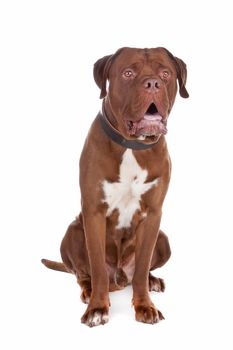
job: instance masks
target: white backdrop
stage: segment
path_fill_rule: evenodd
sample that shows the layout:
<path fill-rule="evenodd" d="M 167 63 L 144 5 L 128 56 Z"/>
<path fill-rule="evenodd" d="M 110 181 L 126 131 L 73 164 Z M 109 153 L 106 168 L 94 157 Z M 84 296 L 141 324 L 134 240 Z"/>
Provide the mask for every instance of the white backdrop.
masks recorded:
<path fill-rule="evenodd" d="M 1 203 L 0 255 L 1 261 L 1 334 L 2 349 L 76 349 L 85 344 L 87 349 L 151 348 L 187 350 L 213 348 L 232 349 L 232 234 L 232 111 L 232 15 L 229 1 L 167 1 L 107 1 L 103 0 L 93 1 L 13 1 L 9 0 L 0 2 L 0 114 L 1 118 L 0 139 L 1 165 L 0 197 Z M 169 120 L 167 140 L 173 163 L 172 182 L 165 202 L 162 227 L 169 236 L 173 254 L 168 264 L 156 273 L 167 281 L 167 289 L 163 295 L 153 294 L 153 300 L 167 320 L 153 326 L 136 323 L 131 305 L 131 288 L 110 295 L 111 302 L 110 321 L 106 326 L 90 329 L 80 323 L 80 318 L 85 309 L 79 298 L 80 290 L 72 276 L 45 269 L 40 262 L 41 258 L 59 259 L 59 245 L 67 227 L 81 208 L 78 184 L 78 160 L 87 131 L 100 106 L 99 93 L 92 76 L 93 63 L 100 57 L 112 53 L 122 46 L 143 47 L 164 46 L 187 63 L 189 100 L 178 96 Z"/>

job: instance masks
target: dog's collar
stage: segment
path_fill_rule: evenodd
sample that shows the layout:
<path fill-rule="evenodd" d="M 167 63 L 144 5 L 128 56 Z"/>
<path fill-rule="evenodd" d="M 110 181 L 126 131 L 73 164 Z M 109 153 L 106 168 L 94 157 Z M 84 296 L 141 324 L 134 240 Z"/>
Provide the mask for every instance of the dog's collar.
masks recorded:
<path fill-rule="evenodd" d="M 157 144 L 160 139 L 160 135 L 154 143 L 150 144 L 144 144 L 136 140 L 129 140 L 124 138 L 112 125 L 109 121 L 103 106 L 102 111 L 103 112 L 99 112 L 98 116 L 97 116 L 101 124 L 102 128 L 106 134 L 111 140 L 125 148 L 129 148 L 135 150 L 145 150 L 150 148 Z"/>

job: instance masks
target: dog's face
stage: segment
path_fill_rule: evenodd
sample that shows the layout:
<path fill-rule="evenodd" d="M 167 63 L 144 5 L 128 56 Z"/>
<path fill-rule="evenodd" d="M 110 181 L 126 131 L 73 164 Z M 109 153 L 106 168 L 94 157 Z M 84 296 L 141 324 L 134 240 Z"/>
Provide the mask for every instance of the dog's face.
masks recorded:
<path fill-rule="evenodd" d="M 146 49 L 122 48 L 113 55 L 106 56 L 96 62 L 94 69 L 94 77 L 97 84 L 101 90 L 101 98 L 106 97 L 106 103 L 116 121 L 117 128 L 124 137 L 130 139 L 139 139 L 148 142 L 153 142 L 158 136 L 167 132 L 167 119 L 174 103 L 177 90 L 177 79 L 179 84 L 179 91 L 181 96 L 186 98 L 188 95 L 185 86 L 187 74 L 185 62 L 173 56 L 170 52 L 163 48 Z M 109 82 L 108 93 L 106 89 L 107 79 Z"/>

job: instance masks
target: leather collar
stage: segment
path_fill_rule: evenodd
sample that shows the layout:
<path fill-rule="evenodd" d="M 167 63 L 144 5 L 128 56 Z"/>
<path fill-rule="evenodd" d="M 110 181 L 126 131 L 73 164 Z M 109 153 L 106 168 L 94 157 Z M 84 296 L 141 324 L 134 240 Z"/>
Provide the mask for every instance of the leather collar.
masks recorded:
<path fill-rule="evenodd" d="M 150 144 L 145 144 L 139 141 L 135 140 L 129 140 L 124 138 L 112 125 L 109 121 L 106 114 L 104 110 L 104 106 L 103 106 L 102 110 L 102 114 L 100 111 L 97 117 L 99 119 L 101 126 L 105 133 L 111 140 L 125 148 L 129 148 L 135 150 L 145 150 L 151 148 L 156 144 L 157 144 L 160 139 L 160 135 L 154 143 Z"/>

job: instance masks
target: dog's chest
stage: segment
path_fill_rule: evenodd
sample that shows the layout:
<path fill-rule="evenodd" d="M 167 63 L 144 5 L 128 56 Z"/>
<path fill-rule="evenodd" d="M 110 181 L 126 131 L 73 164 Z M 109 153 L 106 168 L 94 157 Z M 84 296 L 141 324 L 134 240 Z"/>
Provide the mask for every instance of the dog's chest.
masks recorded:
<path fill-rule="evenodd" d="M 141 200 L 141 196 L 158 184 L 158 179 L 154 179 L 154 180 L 150 182 L 146 182 L 148 174 L 147 170 L 141 168 L 134 156 L 132 150 L 127 149 L 123 155 L 119 173 L 119 182 L 109 182 L 106 180 L 103 181 L 104 198 L 104 202 L 108 205 L 107 216 L 110 217 L 114 210 L 118 210 L 118 222 L 116 227 L 117 229 L 128 228 L 131 226 L 132 219 L 136 211 L 141 211 L 141 206 L 140 202 Z"/>

